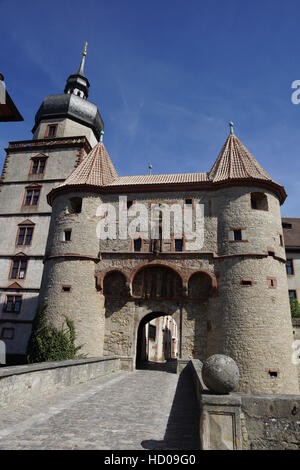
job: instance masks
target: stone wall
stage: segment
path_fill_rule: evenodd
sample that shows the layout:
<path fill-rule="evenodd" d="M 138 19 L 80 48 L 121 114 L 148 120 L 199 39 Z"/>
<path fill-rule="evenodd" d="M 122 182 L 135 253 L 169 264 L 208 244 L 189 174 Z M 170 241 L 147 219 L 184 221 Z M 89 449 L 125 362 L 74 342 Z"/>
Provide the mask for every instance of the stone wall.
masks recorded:
<path fill-rule="evenodd" d="M 119 354 L 135 357 L 139 324 L 149 313 L 172 315 L 177 323 L 180 333 L 180 355 L 181 359 L 204 358 L 215 353 L 227 354 L 236 360 L 241 372 L 240 390 L 255 393 L 299 393 L 297 372 L 291 361 L 292 329 L 290 316 L 285 265 L 285 253 L 280 237 L 282 231 L 279 200 L 271 191 L 263 191 L 268 210 L 257 210 L 251 208 L 251 192 L 262 191 L 254 187 L 232 187 L 211 192 L 153 193 L 130 193 L 127 198 L 145 204 L 150 212 L 150 202 L 172 204 L 176 202 L 182 204 L 187 196 L 204 205 L 205 244 L 200 250 L 176 252 L 167 239 L 162 252 L 154 254 L 145 245 L 141 252 L 135 252 L 131 238 L 124 240 L 118 237 L 105 240 L 97 239 L 96 229 L 100 219 L 97 215 L 97 209 L 104 201 L 118 207 L 119 195 L 76 192 L 57 196 L 54 201 L 46 253 L 46 260 L 40 299 L 41 304 L 48 303 L 49 318 L 58 324 L 62 315 L 66 314 L 74 320 L 79 342 L 86 344 L 85 351 L 88 355 Z M 140 271 L 149 267 L 173 270 L 179 276 L 182 289 L 174 299 L 136 294 L 133 290 L 133 282 Z M 210 281 L 211 288 L 197 299 L 191 296 L 189 290 L 189 278 L 197 272 L 202 272 Z M 112 271 L 118 271 L 115 295 L 109 296 L 104 292 L 105 276 Z M 80 213 L 69 213 L 70 198 L 82 198 L 82 208 Z M 242 240 L 233 240 L 233 230 L 242 230 Z M 67 243 L 63 238 L 65 229 L 71 229 L 71 240 Z M 66 284 L 72 286 L 72 290 L 66 295 L 61 287 Z M 124 284 L 120 290 L 123 278 Z"/>
<path fill-rule="evenodd" d="M 77 346 L 82 345 L 80 352 L 86 354 L 90 357 L 99 356 L 103 355 L 104 331 L 104 297 L 95 289 L 94 266 L 94 262 L 89 260 L 74 260 L 54 259 L 48 261 L 45 266 L 39 301 L 39 305 L 42 309 L 45 305 L 48 323 L 58 328 L 65 324 L 65 316 L 74 321 L 76 336 L 76 342 Z M 63 290 L 67 287 L 69 290 Z"/>
<path fill-rule="evenodd" d="M 52 394 L 68 386 L 79 384 L 99 377 L 105 374 L 122 369 L 123 370 L 131 370 L 131 364 L 125 358 L 109 357 L 96 357 L 98 358 L 72 360 L 55 362 L 50 362 L 20 366 L 0 368 L 0 392 L 1 398 L 0 407 L 16 406 L 30 400 L 30 401 L 43 395 Z"/>
<path fill-rule="evenodd" d="M 209 391 L 202 380 L 202 362 L 193 359 L 187 366 L 191 369 L 200 408 L 200 435 L 201 449 L 207 450 L 300 450 L 300 395 L 278 395 L 235 393 L 224 395 L 216 395 Z"/>
<path fill-rule="evenodd" d="M 300 395 L 255 395 L 241 394 L 241 400 L 242 420 L 244 425 L 243 442 L 243 449 L 250 450 L 300 450 Z"/>
<path fill-rule="evenodd" d="M 31 323 L 36 313 L 39 291 L 44 267 L 43 262 L 51 215 L 51 208 L 47 202 L 47 193 L 69 175 L 84 155 L 89 147 L 84 138 L 74 140 L 66 138 L 65 142 L 52 140 L 16 142 L 11 143 L 8 149 L 3 169 L 0 190 L 0 225 L 6 229 L 2 231 L 0 242 L 0 338 L 5 341 L 8 361 L 24 361 L 27 345 L 31 330 Z M 10 274 L 12 259 L 17 254 L 27 257 L 28 262 L 26 276 L 22 279 L 10 279 Z M 31 245 L 17 245 L 17 237 L 19 224 L 26 222 L 33 223 L 34 228 Z M 38 206 L 23 206 L 26 187 L 32 184 L 38 184 L 41 190 Z M 22 303 L 20 312 L 12 313 L 4 312 L 4 307 L 7 295 L 22 295 Z M 43 154 L 46 158 L 45 172 L 41 174 L 31 174 L 33 158 Z M 4 332 L 9 327 L 12 337 L 8 339 Z"/>

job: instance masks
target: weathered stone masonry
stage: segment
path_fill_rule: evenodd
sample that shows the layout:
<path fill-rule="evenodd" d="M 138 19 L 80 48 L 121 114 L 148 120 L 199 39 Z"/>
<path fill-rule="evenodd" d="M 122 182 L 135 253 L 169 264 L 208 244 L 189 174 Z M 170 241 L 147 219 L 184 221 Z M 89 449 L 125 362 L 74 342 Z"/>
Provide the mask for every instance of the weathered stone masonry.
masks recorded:
<path fill-rule="evenodd" d="M 204 359 L 214 353 L 228 354 L 237 361 L 241 374 L 241 391 L 281 393 L 288 390 L 291 394 L 298 391 L 297 377 L 291 361 L 292 334 L 285 271 L 285 254 L 280 242 L 281 221 L 278 196 L 268 189 L 264 191 L 268 204 L 268 211 L 254 210 L 251 206 L 251 193 L 263 192 L 260 186 L 221 188 L 213 192 L 204 190 L 178 192 L 164 191 L 127 193 L 128 198 L 149 205 L 152 200 L 164 203 L 184 202 L 187 197 L 205 205 L 205 244 L 200 252 L 172 252 L 168 240 L 164 245 L 165 250 L 156 255 L 149 251 L 133 252 L 131 240 L 97 240 L 96 229 L 99 218 L 95 215 L 98 206 L 105 202 L 117 206 L 119 194 L 107 194 L 104 187 L 92 191 L 90 186 L 86 192 L 72 184 L 69 191 L 67 182 L 54 192 L 48 196 L 53 208 L 40 301 L 48 304 L 49 318 L 59 324 L 62 312 L 74 319 L 78 332 L 78 344 L 85 343 L 85 350 L 89 355 L 114 354 L 135 357 L 137 349 L 137 332 L 141 320 L 151 313 L 173 315 L 180 330 L 179 354 L 183 359 L 196 358 Z M 157 273 L 162 269 L 169 270 L 179 276 L 181 282 L 173 298 L 154 297 L 146 292 L 139 295 L 135 282 L 139 273 Z M 68 214 L 69 201 L 75 197 L 82 199 L 81 214 Z M 231 241 L 231 231 L 237 228 L 243 228 L 243 241 Z M 70 243 L 63 242 L 63 232 L 66 227 L 72 230 L 72 239 Z M 73 286 L 70 292 L 62 292 L 63 284 Z M 196 291 L 199 295 L 193 295 L 193 280 L 197 279 Z"/>

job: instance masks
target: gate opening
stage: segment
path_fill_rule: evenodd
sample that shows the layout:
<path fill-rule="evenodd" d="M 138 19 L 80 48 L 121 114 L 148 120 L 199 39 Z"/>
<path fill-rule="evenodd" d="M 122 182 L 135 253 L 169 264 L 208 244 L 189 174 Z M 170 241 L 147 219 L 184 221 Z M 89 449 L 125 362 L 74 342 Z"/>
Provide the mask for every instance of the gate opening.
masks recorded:
<path fill-rule="evenodd" d="M 154 312 L 145 316 L 141 321 L 138 329 L 137 338 L 136 365 L 136 369 L 143 369 L 166 370 L 172 363 L 175 364 L 178 356 L 178 330 L 176 322 L 173 317 L 162 312 Z"/>

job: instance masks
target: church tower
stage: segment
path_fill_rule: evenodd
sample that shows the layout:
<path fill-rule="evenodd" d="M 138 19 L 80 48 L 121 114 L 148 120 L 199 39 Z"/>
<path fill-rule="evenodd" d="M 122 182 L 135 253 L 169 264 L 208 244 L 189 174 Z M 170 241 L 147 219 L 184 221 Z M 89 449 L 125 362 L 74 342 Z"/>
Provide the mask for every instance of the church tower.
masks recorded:
<path fill-rule="evenodd" d="M 0 193 L 0 216 L 1 224 L 4 228 L 0 242 L 0 339 L 6 342 L 7 363 L 19 363 L 24 360 L 33 319 L 35 315 L 43 268 L 43 262 L 52 208 L 47 203 L 46 196 L 54 187 L 62 183 L 85 157 L 99 140 L 104 128 L 103 121 L 96 105 L 87 99 L 90 85 L 84 71 L 87 43 L 86 43 L 78 71 L 67 79 L 64 93 L 45 97 L 35 116 L 35 123 L 32 130 L 33 139 L 24 141 L 10 142 L 6 151 L 6 156 L 1 178 Z"/>

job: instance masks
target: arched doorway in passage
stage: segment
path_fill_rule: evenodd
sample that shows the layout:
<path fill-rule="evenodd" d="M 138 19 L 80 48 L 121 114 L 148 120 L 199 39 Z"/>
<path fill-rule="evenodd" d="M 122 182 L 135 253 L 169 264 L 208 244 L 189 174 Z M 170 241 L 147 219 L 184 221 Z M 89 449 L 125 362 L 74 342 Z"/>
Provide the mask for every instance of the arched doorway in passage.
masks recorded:
<path fill-rule="evenodd" d="M 136 369 L 146 369 L 165 370 L 171 362 L 176 362 L 178 351 L 178 333 L 177 324 L 172 316 L 160 311 L 156 311 L 146 315 L 140 322 L 137 333 L 136 356 Z"/>

